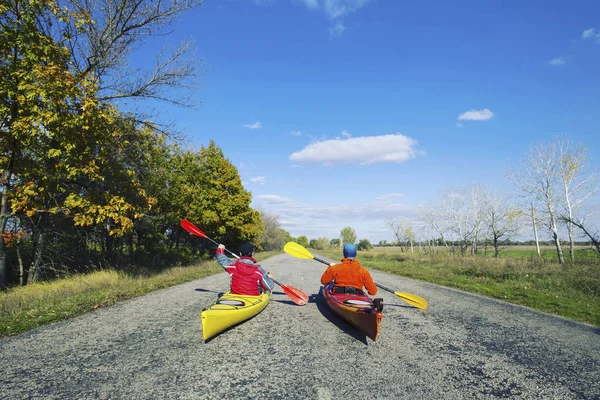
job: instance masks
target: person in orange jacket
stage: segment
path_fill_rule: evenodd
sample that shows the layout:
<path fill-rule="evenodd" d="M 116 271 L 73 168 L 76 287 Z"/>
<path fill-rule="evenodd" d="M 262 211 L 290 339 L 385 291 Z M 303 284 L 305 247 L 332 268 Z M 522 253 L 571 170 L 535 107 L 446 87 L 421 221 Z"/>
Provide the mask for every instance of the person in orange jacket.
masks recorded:
<path fill-rule="evenodd" d="M 362 266 L 356 258 L 357 250 L 355 245 L 351 244 L 345 244 L 343 250 L 344 257 L 341 263 L 331 263 L 321 277 L 321 284 L 326 285 L 333 281 L 335 282 L 333 292 L 340 293 L 356 294 L 361 292 L 364 286 L 370 295 L 376 295 L 377 289 L 369 272 L 366 268 Z"/>

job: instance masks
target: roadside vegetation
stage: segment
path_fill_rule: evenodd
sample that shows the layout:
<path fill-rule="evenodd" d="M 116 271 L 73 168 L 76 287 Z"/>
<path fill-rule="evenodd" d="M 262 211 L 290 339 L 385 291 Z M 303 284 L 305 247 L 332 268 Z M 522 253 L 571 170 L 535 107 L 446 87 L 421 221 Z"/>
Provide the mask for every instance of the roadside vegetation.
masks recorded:
<path fill-rule="evenodd" d="M 550 246 L 542 250 L 543 257 L 538 259 L 536 250 L 525 246 L 510 246 L 498 257 L 451 254 L 444 250 L 428 252 L 416 252 L 412 253 L 392 247 L 376 248 L 369 251 L 359 251 L 358 258 L 362 264 L 369 268 L 488 296 L 593 325 L 600 326 L 600 259 L 593 248 L 576 248 L 576 261 L 563 264 L 559 263 L 555 251 Z M 314 252 L 335 260 L 340 259 L 342 255 L 340 249 L 323 249 Z M 427 300 L 427 293 L 416 293 Z"/>
<path fill-rule="evenodd" d="M 36 327 L 76 316 L 154 291 L 224 271 L 213 258 L 193 265 L 173 267 L 159 272 L 140 270 L 135 272 L 110 269 L 99 270 L 94 272 L 77 274 L 54 281 L 36 283 L 0 292 L 0 337 L 25 332 Z M 255 255 L 259 262 L 280 252 L 262 252 Z"/>

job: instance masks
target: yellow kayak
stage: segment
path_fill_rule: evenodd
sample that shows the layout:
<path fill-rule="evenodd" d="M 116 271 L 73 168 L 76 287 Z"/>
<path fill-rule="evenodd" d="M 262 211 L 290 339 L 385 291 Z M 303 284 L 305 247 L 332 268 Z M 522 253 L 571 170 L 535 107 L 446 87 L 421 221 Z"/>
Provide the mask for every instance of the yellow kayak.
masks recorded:
<path fill-rule="evenodd" d="M 239 295 L 228 292 L 223 295 L 210 306 L 201 312 L 201 316 L 203 335 L 205 341 L 224 330 L 251 318 L 261 312 L 267 305 L 272 297 L 270 291 L 257 296 Z"/>

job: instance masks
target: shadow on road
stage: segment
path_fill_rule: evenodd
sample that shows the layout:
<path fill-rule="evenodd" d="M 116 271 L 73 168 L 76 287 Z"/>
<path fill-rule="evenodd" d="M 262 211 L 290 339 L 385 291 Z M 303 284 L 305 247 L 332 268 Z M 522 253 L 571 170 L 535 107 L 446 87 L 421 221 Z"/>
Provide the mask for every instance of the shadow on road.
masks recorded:
<path fill-rule="evenodd" d="M 345 333 L 366 345 L 368 344 L 367 336 L 363 333 L 358 330 L 335 314 L 329 307 L 326 302 L 323 295 L 323 288 L 321 287 L 318 294 L 311 294 L 309 301 L 311 303 L 315 303 L 318 309 L 322 315 L 336 326 Z"/>

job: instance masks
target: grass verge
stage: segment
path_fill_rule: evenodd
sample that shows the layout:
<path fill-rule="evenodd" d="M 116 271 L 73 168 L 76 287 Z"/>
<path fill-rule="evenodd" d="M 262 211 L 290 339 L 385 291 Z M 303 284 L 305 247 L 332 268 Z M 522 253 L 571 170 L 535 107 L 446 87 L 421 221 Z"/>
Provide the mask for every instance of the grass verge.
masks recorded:
<path fill-rule="evenodd" d="M 402 253 L 397 251 L 366 251 L 358 253 L 358 258 L 366 267 L 390 273 L 484 295 L 600 327 L 600 262 L 598 258 L 561 265 L 551 259 L 543 261 L 517 253 L 512 257 L 493 258 L 478 256 L 461 256 L 445 254 Z M 335 260 L 341 259 L 341 252 L 333 250 L 314 251 Z M 414 293 L 425 298 L 426 293 Z"/>
<path fill-rule="evenodd" d="M 110 306 L 121 301 L 143 295 L 150 292 L 224 271 L 213 259 L 195 265 L 183 267 L 173 267 L 158 273 L 141 272 L 134 274 L 129 274 L 112 270 L 104 270 L 83 274 L 79 274 L 51 282 L 37 283 L 0 292 L 0 337 L 22 333 L 43 325 L 80 315 L 99 308 Z M 280 252 L 265 252 L 256 254 L 256 259 L 261 261 Z"/>

